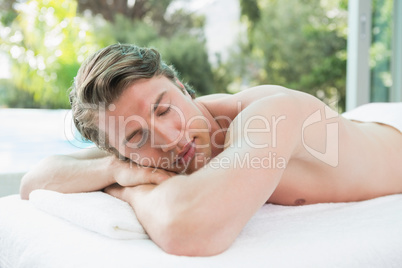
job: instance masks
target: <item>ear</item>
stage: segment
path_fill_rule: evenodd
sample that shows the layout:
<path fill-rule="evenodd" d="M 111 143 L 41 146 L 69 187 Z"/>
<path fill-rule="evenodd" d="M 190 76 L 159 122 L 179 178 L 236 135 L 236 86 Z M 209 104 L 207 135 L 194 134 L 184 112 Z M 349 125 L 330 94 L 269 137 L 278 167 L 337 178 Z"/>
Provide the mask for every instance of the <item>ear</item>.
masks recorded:
<path fill-rule="evenodd" d="M 184 90 L 185 90 L 185 86 L 182 84 L 178 78 L 176 78 L 176 84 L 182 88 Z"/>
<path fill-rule="evenodd" d="M 189 96 L 191 98 L 190 94 L 188 93 L 185 87 L 180 81 L 178 78 L 175 78 L 175 81 L 177 85 L 178 86 L 180 87 L 184 95 Z"/>

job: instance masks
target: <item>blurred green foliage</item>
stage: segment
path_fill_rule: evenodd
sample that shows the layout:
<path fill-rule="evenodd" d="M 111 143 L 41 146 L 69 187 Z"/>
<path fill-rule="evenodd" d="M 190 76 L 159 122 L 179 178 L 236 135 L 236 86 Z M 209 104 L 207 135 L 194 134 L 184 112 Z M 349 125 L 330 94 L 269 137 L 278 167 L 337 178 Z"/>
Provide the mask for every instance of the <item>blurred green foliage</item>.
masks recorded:
<path fill-rule="evenodd" d="M 11 56 L 11 78 L 12 84 L 11 88 L 23 95 L 31 95 L 32 102 L 28 103 L 28 99 L 24 99 L 25 106 L 30 107 L 53 108 L 69 108 L 68 95 L 68 90 L 84 57 L 90 52 L 107 44 L 107 39 L 94 33 L 95 24 L 82 17 L 78 17 L 76 12 L 77 8 L 76 2 L 71 0 L 59 1 L 31 1 L 21 4 L 14 4 L 18 15 L 8 27 L 3 28 L 8 34 L 2 36 L 3 42 L 0 49 L 8 50 Z M 8 91 L 7 96 L 12 99 L 14 92 Z"/>
<path fill-rule="evenodd" d="M 217 92 L 235 92 L 251 86 L 263 84 L 277 84 L 313 94 L 340 111 L 344 110 L 346 77 L 347 0 L 239 0 L 241 11 L 241 21 L 244 27 L 236 43 L 228 50 L 227 57 L 217 56 L 213 65 L 208 59 L 204 31 L 205 17 L 180 9 L 169 11 L 169 7 L 176 0 L 136 0 L 131 8 L 126 0 L 100 0 L 96 1 L 74 0 L 31 0 L 19 2 L 19 0 L 0 0 L 0 50 L 10 55 L 12 68 L 12 79 L 0 82 L 0 105 L 15 107 L 69 108 L 67 91 L 81 63 L 89 54 L 105 46 L 118 42 L 154 47 L 161 52 L 165 61 L 174 65 L 181 75 L 182 80 L 193 85 L 199 95 Z M 392 8 L 392 0 L 373 0 L 373 19 L 378 26 L 373 28 L 372 66 L 375 71 L 372 84 L 383 89 L 376 98 L 382 98 L 389 85 L 389 68 L 390 46 L 383 42 L 390 39 L 391 32 L 389 25 Z"/>
<path fill-rule="evenodd" d="M 143 46 L 150 46 L 158 49 L 166 62 L 175 66 L 184 81 L 193 85 L 199 95 L 213 93 L 213 76 L 206 49 L 203 27 L 204 21 L 203 17 L 177 10 L 172 16 L 173 20 L 167 21 L 165 14 L 160 14 L 160 7 L 162 3 L 165 11 L 171 0 L 157 1 L 151 1 L 158 10 L 148 13 L 154 20 L 147 22 L 146 18 L 142 21 L 126 17 L 124 14 L 116 13 L 111 21 L 104 19 L 101 15 L 83 11 L 81 15 L 77 10 L 77 0 L 30 0 L 23 3 L 14 2 L 6 12 L 0 12 L 1 18 L 2 41 L 0 49 L 9 53 L 11 61 L 11 80 L 0 83 L 0 105 L 14 107 L 69 108 L 68 91 L 80 65 L 88 55 L 105 46 L 115 43 L 132 43 Z M 179 32 L 173 30 L 177 25 L 177 17 L 186 21 Z M 1 0 L 3 4 L 13 2 L 9 0 Z M 170 22 L 162 26 L 162 22 Z"/>
<path fill-rule="evenodd" d="M 243 15 L 243 20 L 247 21 L 249 37 L 247 41 L 240 41 L 238 53 L 232 57 L 233 65 L 242 67 L 236 69 L 237 83 L 231 85 L 234 89 L 250 85 L 269 84 L 276 84 L 310 93 L 318 97 L 335 108 L 339 105 L 342 111 L 345 101 L 346 71 L 346 51 L 347 1 L 343 0 L 326 1 L 320 0 L 306 0 L 302 1 L 284 0 L 255 0 L 259 9 L 259 20 L 253 20 L 247 11 Z M 247 59 L 243 55 L 248 55 Z"/>

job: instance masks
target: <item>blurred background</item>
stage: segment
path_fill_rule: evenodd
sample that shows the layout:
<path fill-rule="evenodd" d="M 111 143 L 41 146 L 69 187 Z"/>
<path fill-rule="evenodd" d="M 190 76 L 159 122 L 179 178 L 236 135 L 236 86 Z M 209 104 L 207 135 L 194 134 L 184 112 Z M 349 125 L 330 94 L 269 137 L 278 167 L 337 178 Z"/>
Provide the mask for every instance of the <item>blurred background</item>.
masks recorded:
<path fill-rule="evenodd" d="M 276 84 L 313 94 L 340 112 L 345 111 L 348 22 L 348 0 L 134 0 L 0 0 L 0 108 L 0 187 L 5 187 L 6 174 L 18 173 L 19 177 L 42 158 L 50 154 L 70 152 L 89 145 L 75 138 L 69 115 L 68 91 L 80 65 L 88 55 L 105 46 L 119 42 L 153 47 L 159 50 L 166 62 L 175 66 L 184 81 L 192 85 L 199 95 L 214 93 L 234 93 L 252 86 L 264 84 Z M 371 73 L 371 101 L 387 101 L 392 81 L 390 68 L 391 46 L 391 28 L 394 0 L 365 0 L 371 3 L 371 37 L 369 66 Z"/>

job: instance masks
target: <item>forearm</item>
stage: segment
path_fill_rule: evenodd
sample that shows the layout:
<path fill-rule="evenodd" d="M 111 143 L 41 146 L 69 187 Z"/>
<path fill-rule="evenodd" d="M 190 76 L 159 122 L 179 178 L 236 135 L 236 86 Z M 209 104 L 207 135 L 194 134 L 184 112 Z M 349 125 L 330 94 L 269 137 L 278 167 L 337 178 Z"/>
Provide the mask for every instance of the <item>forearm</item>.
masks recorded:
<path fill-rule="evenodd" d="M 110 164 L 112 160 L 112 156 L 92 159 L 77 159 L 73 157 L 64 155 L 55 155 L 42 160 L 39 164 L 25 175 L 21 181 L 20 194 L 22 199 L 29 199 L 29 193 L 36 189 L 47 189 L 65 193 L 84 192 L 99 190 L 115 182 L 111 173 Z"/>
<path fill-rule="evenodd" d="M 215 255 L 227 249 L 233 242 L 244 226 L 266 200 L 265 196 L 259 195 L 252 189 L 241 189 L 231 183 L 229 177 L 218 177 L 203 178 L 193 175 L 188 176 L 176 176 L 159 185 L 143 185 L 133 188 L 128 192 L 126 200 L 132 205 L 138 218 L 154 242 L 167 252 L 175 255 L 204 256 Z M 242 194 L 242 192 L 250 193 L 252 191 L 253 195 Z M 243 179 L 246 184 L 253 183 Z"/>
<path fill-rule="evenodd" d="M 187 198 L 186 190 L 191 190 L 182 184 L 188 179 L 186 176 L 176 176 L 159 185 L 148 184 L 124 188 L 123 193 L 116 196 L 130 203 L 134 210 L 139 220 L 153 241 L 165 251 L 172 254 L 179 255 L 213 255 L 205 253 L 198 253 L 199 248 L 207 249 L 199 238 L 207 238 L 206 234 L 196 237 L 194 232 L 198 227 L 205 229 L 205 224 L 209 221 L 206 219 L 208 215 L 204 215 L 203 221 L 198 220 L 200 215 L 197 215 L 196 211 L 201 209 L 201 207 L 194 207 L 194 202 Z"/>

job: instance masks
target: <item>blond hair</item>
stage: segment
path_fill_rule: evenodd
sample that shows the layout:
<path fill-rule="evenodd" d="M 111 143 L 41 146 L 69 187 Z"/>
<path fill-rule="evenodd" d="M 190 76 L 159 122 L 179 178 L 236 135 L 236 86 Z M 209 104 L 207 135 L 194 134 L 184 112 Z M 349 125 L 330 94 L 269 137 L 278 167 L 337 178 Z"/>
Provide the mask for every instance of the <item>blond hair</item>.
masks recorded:
<path fill-rule="evenodd" d="M 111 146 L 108 141 L 107 133 L 100 133 L 98 125 L 99 117 L 98 113 L 101 105 L 106 108 L 115 101 L 122 93 L 125 89 L 140 79 L 148 79 L 156 76 L 163 75 L 177 85 L 177 73 L 173 67 L 168 65 L 162 61 L 160 53 L 154 49 L 150 48 L 145 48 L 127 44 L 115 44 L 104 48 L 91 55 L 81 66 L 74 80 L 69 97 L 72 108 L 72 112 L 75 126 L 84 138 L 93 142 L 100 148 L 115 154 L 121 156 L 116 149 Z M 187 91 L 194 99 L 195 93 L 188 85 L 184 85 Z"/>

